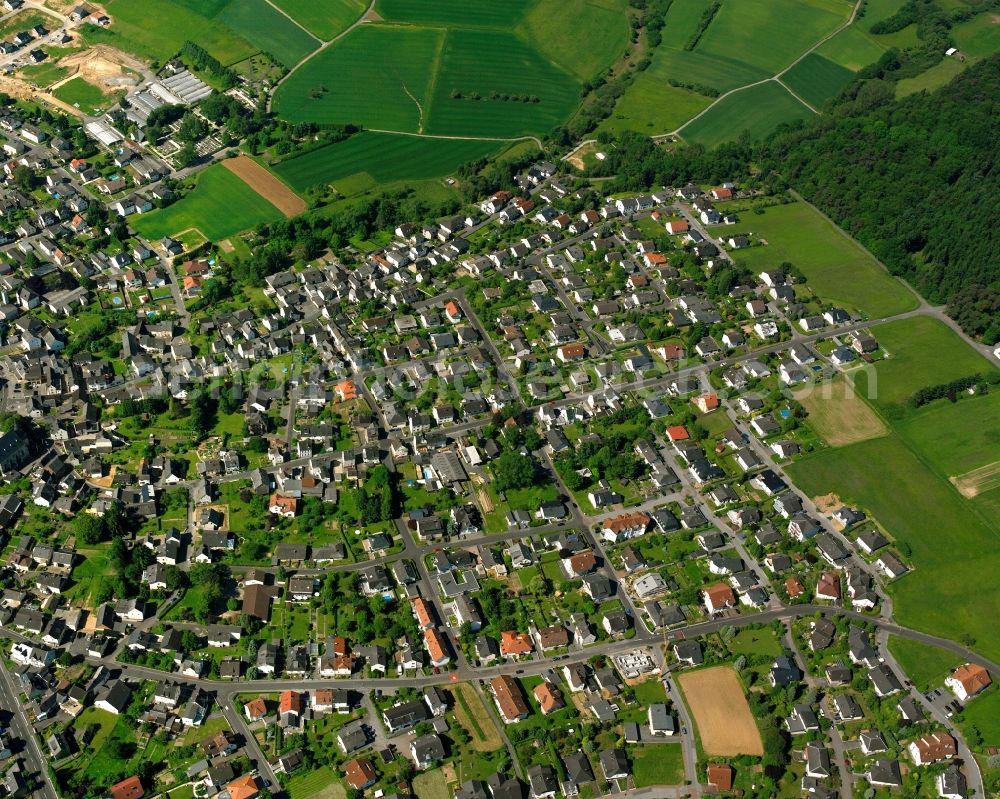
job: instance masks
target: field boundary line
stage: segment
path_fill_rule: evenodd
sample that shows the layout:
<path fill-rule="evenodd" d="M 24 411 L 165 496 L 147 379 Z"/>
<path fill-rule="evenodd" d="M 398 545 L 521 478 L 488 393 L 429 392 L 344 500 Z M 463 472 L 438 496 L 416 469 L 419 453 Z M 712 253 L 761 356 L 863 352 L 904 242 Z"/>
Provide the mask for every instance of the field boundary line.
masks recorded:
<path fill-rule="evenodd" d="M 530 135 L 515 137 L 496 137 L 451 135 L 422 133 L 376 128 L 363 128 L 364 131 L 386 134 L 432 139 L 463 141 L 478 141 L 507 142 L 512 143 L 522 141 L 533 141 L 540 149 L 544 149 L 538 136 Z"/>
<path fill-rule="evenodd" d="M 448 29 L 443 29 L 438 41 L 431 67 L 430 78 L 426 87 L 427 94 L 425 100 L 427 105 L 426 118 L 429 124 L 434 103 L 434 98 L 438 81 L 441 71 L 441 67 L 449 33 Z M 418 132 L 423 133 L 425 128 L 424 120 L 425 112 L 421 107 L 421 118 Z"/>
<path fill-rule="evenodd" d="M 826 42 L 852 25 L 855 21 L 859 10 L 864 0 L 856 0 L 848 19 L 838 27 L 822 38 L 797 57 L 794 61 L 783 69 L 768 78 L 750 83 L 730 90 L 720 95 L 703 110 L 672 131 L 652 136 L 654 141 L 669 138 L 673 136 L 680 136 L 682 130 L 705 114 L 728 96 L 752 87 L 771 81 L 776 81 L 815 113 L 819 113 L 786 86 L 781 80 L 783 76 L 804 59 Z"/>
<path fill-rule="evenodd" d="M 278 6 L 271 0 L 264 0 L 266 4 L 293 23 L 296 26 L 321 45 L 323 44 L 323 40 L 310 31 L 292 17 L 285 11 Z"/>
<path fill-rule="evenodd" d="M 786 91 L 815 114 L 819 114 L 820 112 L 808 102 L 800 96 L 780 78 L 775 78 L 775 79 L 779 86 L 783 87 Z"/>

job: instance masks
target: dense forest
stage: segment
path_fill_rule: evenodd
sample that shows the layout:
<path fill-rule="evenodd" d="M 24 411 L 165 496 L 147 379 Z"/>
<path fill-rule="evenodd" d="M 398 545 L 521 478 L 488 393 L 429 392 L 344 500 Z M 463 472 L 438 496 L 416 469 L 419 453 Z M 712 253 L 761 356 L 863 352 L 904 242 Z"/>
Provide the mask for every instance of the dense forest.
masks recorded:
<path fill-rule="evenodd" d="M 667 150 L 638 135 L 623 135 L 597 173 L 616 177 L 608 190 L 640 190 L 659 185 L 754 179 L 774 191 L 790 185 L 859 240 L 894 273 L 907 279 L 932 303 L 948 303 L 949 313 L 970 333 L 994 344 L 1000 337 L 1000 215 L 996 120 L 1000 118 L 1000 54 L 973 65 L 942 89 L 894 100 L 893 72 L 898 63 L 891 52 L 859 80 L 851 84 L 827 112 L 804 123 L 786 126 L 765 142 L 753 143 L 746 137 L 710 152 L 696 145 Z"/>

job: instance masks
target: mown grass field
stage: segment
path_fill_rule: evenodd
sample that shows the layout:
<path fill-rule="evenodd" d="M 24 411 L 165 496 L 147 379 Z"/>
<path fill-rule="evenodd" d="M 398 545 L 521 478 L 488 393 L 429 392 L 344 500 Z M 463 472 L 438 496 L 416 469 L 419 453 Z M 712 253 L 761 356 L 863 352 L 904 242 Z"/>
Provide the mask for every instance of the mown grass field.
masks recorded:
<path fill-rule="evenodd" d="M 109 108 L 115 99 L 112 95 L 107 95 L 97 87 L 81 78 L 75 77 L 57 88 L 52 92 L 57 98 L 80 109 L 88 115 L 98 115 Z"/>
<path fill-rule="evenodd" d="M 925 692 L 932 688 L 941 687 L 948 674 L 963 662 L 958 656 L 939 648 L 916 641 L 896 636 L 890 636 L 888 642 L 889 651 L 920 691 Z"/>
<path fill-rule="evenodd" d="M 941 321 L 927 317 L 916 317 L 875 326 L 872 331 L 881 346 L 890 356 L 874 365 L 876 385 L 870 385 L 869 370 L 857 372 L 856 383 L 860 393 L 882 409 L 904 402 L 918 389 L 983 372 L 991 368 L 989 362 L 963 342 L 961 338 Z"/>
<path fill-rule="evenodd" d="M 809 54 L 782 77 L 782 82 L 800 97 L 818 110 L 828 101 L 837 96 L 840 92 L 854 77 L 853 71 L 815 52 Z"/>
<path fill-rule="evenodd" d="M 905 312 L 916 307 L 917 299 L 908 288 L 890 276 L 868 252 L 844 234 L 808 204 L 797 202 L 765 209 L 763 214 L 745 214 L 740 227 L 752 233 L 755 238 L 767 240 L 767 246 L 746 248 L 733 253 L 734 259 L 757 273 L 786 261 L 792 262 L 805 274 L 809 286 L 825 301 L 840 305 L 851 311 L 862 311 L 874 318 Z"/>
<path fill-rule="evenodd" d="M 420 103 L 426 102 L 439 51 L 443 44 L 444 32 L 438 29 L 377 25 L 365 25 L 354 30 L 337 43 L 318 54 L 289 76 L 274 95 L 273 106 L 277 114 L 293 122 L 310 121 L 321 123 L 355 123 L 369 127 L 416 132 L 421 124 Z"/>
<path fill-rule="evenodd" d="M 711 147 L 738 138 L 744 131 L 748 131 L 753 139 L 760 139 L 771 133 L 780 123 L 813 116 L 813 112 L 776 81 L 769 81 L 725 97 L 702 116 L 694 120 L 680 131 L 684 139 Z"/>
<path fill-rule="evenodd" d="M 300 190 L 319 183 L 331 182 L 343 193 L 338 181 L 359 174 L 365 174 L 380 183 L 396 180 L 414 180 L 431 178 L 447 174 L 461 164 L 497 152 L 500 143 L 471 140 L 442 140 L 400 135 L 363 132 L 348 139 L 278 164 L 273 170 L 293 188 Z"/>
<path fill-rule="evenodd" d="M 320 42 L 301 27 L 276 10 L 265 0 L 240 0 L 230 3 L 214 18 L 227 25 L 260 50 L 266 52 L 284 66 L 290 68 L 319 46 Z"/>
<path fill-rule="evenodd" d="M 363 15 L 368 5 L 362 0 L 274 0 L 274 4 L 283 10 L 297 22 L 316 36 L 324 40 L 330 40 L 345 30 Z"/>
<path fill-rule="evenodd" d="M 199 173 L 196 187 L 187 195 L 171 206 L 131 218 L 130 223 L 141 235 L 154 240 L 195 227 L 211 240 L 217 241 L 261 223 L 284 218 L 279 210 L 221 164 L 216 164 Z"/>
<path fill-rule="evenodd" d="M 231 64 L 245 59 L 258 52 L 257 48 L 224 23 L 211 20 L 211 14 L 219 12 L 228 0 L 190 5 L 179 0 L 144 0 L 140 4 L 129 0 L 108 0 L 104 6 L 115 22 L 110 28 L 83 26 L 84 39 L 91 43 L 107 43 L 145 58 L 162 62 L 174 55 L 187 39 L 201 46 L 224 64 Z"/>
<path fill-rule="evenodd" d="M 425 132 L 438 134 L 480 136 L 515 136 L 547 132 L 568 117 L 578 101 L 578 85 L 570 75 L 542 58 L 537 51 L 513 34 L 497 31 L 453 29 L 447 33 L 439 70 L 434 79 L 434 91 L 425 114 Z M 462 99 L 452 98 L 453 91 L 462 93 Z M 538 99 L 529 102 L 514 97 Z M 481 99 L 471 99 L 477 93 Z"/>

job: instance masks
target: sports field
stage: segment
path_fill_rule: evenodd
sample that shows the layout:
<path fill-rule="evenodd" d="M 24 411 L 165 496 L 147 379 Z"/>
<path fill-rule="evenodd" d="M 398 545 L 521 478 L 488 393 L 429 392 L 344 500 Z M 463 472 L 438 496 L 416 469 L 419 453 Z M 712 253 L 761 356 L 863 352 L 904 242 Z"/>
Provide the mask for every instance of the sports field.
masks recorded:
<path fill-rule="evenodd" d="M 887 426 L 865 401 L 856 394 L 853 382 L 842 376 L 838 376 L 831 381 L 809 386 L 795 393 L 795 398 L 807 409 L 809 426 L 830 446 L 838 447 L 888 434 Z"/>
<path fill-rule="evenodd" d="M 765 239 L 767 246 L 746 248 L 733 252 L 733 258 L 756 273 L 776 266 L 785 260 L 793 263 L 805 274 L 808 284 L 823 301 L 839 305 L 850 311 L 861 311 L 874 318 L 905 312 L 917 307 L 917 298 L 907 287 L 889 275 L 871 255 L 809 205 L 798 202 L 765 209 L 763 214 L 745 214 L 742 225 L 758 239 Z"/>
<path fill-rule="evenodd" d="M 112 105 L 116 98 L 103 92 L 96 86 L 79 77 L 75 77 L 62 84 L 51 92 L 60 100 L 76 107 L 88 115 L 95 116 L 105 111 Z"/>
<path fill-rule="evenodd" d="M 678 679 L 695 722 L 704 752 L 709 756 L 763 755 L 763 748 L 759 731 L 744 694 L 742 685 L 735 671 L 730 666 L 719 666 L 681 674 Z"/>
<path fill-rule="evenodd" d="M 284 66 L 290 68 L 320 45 L 320 41 L 300 26 L 276 10 L 265 0 L 240 0 L 229 3 L 214 19 L 223 22 L 260 50 L 267 53 Z"/>
<path fill-rule="evenodd" d="M 463 163 L 486 156 L 498 150 L 503 143 L 471 140 L 441 140 L 410 136 L 362 132 L 344 141 L 330 145 L 276 165 L 273 170 L 293 188 L 300 190 L 319 183 L 332 182 L 342 191 L 339 181 L 362 172 L 378 182 L 425 179 L 447 174 Z"/>
<path fill-rule="evenodd" d="M 340 34 L 363 15 L 368 5 L 364 0 L 274 0 L 274 4 L 284 11 L 302 26 L 320 39 L 329 40 Z"/>
<path fill-rule="evenodd" d="M 212 241 L 217 241 L 261 223 L 283 218 L 282 212 L 222 164 L 215 164 L 199 173 L 196 187 L 179 201 L 165 208 L 130 218 L 130 223 L 140 235 L 153 240 L 176 234 L 186 230 L 197 229 Z"/>
<path fill-rule="evenodd" d="M 944 323 L 936 319 L 922 316 L 876 326 L 871 331 L 889 357 L 876 363 L 874 370 L 877 385 L 869 386 L 871 380 L 868 370 L 856 372 L 856 382 L 860 393 L 870 398 L 877 407 L 886 408 L 894 404 L 905 403 L 914 392 L 921 388 L 984 372 L 992 368 L 989 362 L 970 347 Z"/>
<path fill-rule="evenodd" d="M 824 104 L 838 95 L 843 88 L 853 79 L 854 73 L 849 69 L 815 52 L 809 54 L 782 77 L 782 82 L 800 97 L 820 111 Z"/>
<path fill-rule="evenodd" d="M 685 140 L 713 147 L 724 142 L 737 139 L 744 131 L 749 131 L 751 138 L 759 139 L 769 135 L 780 123 L 811 117 L 814 113 L 777 81 L 770 81 L 735 93 L 721 100 L 702 116 L 694 120 L 680 131 Z"/>

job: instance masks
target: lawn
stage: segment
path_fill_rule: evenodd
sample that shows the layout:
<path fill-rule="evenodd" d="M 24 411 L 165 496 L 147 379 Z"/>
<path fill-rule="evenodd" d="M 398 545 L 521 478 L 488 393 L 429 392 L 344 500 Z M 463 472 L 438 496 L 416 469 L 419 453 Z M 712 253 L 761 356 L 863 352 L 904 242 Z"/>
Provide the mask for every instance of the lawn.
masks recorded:
<path fill-rule="evenodd" d="M 303 28 L 278 11 L 266 0 L 238 0 L 227 5 L 216 18 L 227 25 L 252 44 L 267 53 L 284 66 L 290 68 L 319 46 L 320 42 Z"/>
<path fill-rule="evenodd" d="M 154 240 L 195 228 L 211 240 L 217 241 L 261 223 L 283 218 L 283 214 L 236 175 L 220 164 L 214 164 L 198 174 L 196 187 L 182 199 L 168 207 L 134 217 L 129 221 L 139 234 Z"/>
<path fill-rule="evenodd" d="M 582 81 L 590 80 L 611 65 L 624 52 L 629 36 L 629 25 L 625 10 L 627 4 L 621 0 L 563 0 L 559 2 L 538 2 L 531 7 L 517 31 L 545 57 Z M 490 3 L 501 8 L 508 4 Z M 580 42 L 587 42 L 585 47 L 580 46 Z"/>
<path fill-rule="evenodd" d="M 723 56 L 739 60 L 773 74 L 786 67 L 800 55 L 846 21 L 851 11 L 851 4 L 845 0 L 773 0 L 763 3 L 758 0 L 726 0 L 699 41 L 696 51 L 711 56 Z"/>
<path fill-rule="evenodd" d="M 966 731 L 973 726 L 977 729 L 982 737 L 984 746 L 1000 746 L 1000 689 L 994 684 L 986 693 L 972 700 L 964 709 L 964 721 L 961 726 Z"/>
<path fill-rule="evenodd" d="M 321 799 L 345 799 L 346 791 L 344 787 L 334 776 L 330 769 L 324 767 L 320 767 L 311 771 L 294 774 L 284 785 L 292 799 L 312 799 L 317 796 Z"/>
<path fill-rule="evenodd" d="M 814 113 L 791 94 L 786 88 L 776 81 L 769 81 L 730 95 L 720 101 L 707 112 L 681 129 L 681 134 L 685 140 L 711 147 L 737 139 L 746 130 L 754 140 L 765 138 L 781 123 L 811 117 Z"/>
<path fill-rule="evenodd" d="M 443 769 L 439 768 L 417 775 L 413 780 L 413 789 L 417 799 L 451 799 L 452 793 L 448 786 Z"/>
<path fill-rule="evenodd" d="M 636 788 L 664 785 L 678 785 L 684 782 L 685 776 L 683 746 L 679 743 L 659 743 L 636 747 L 631 750 L 632 768 Z"/>
<path fill-rule="evenodd" d="M 895 599 L 895 616 L 901 624 L 953 639 L 970 635 L 976 642 L 975 648 L 993 658 L 1000 657 L 1000 636 L 994 620 L 1000 615 L 1000 596 L 993 592 L 969 588 L 989 584 L 1000 567 L 1000 543 L 995 525 L 960 496 L 953 486 L 939 476 L 897 435 L 893 435 L 814 453 L 785 467 L 796 484 L 810 497 L 834 493 L 844 502 L 865 508 L 896 540 L 905 542 L 912 552 L 907 558 L 916 570 L 889 585 Z"/>
<path fill-rule="evenodd" d="M 356 187 L 346 182 L 346 178 L 357 175 L 366 175 L 378 183 L 399 180 L 427 179 L 448 174 L 463 163 L 490 155 L 498 149 L 498 143 L 469 140 L 442 140 L 400 135 L 363 132 L 346 139 L 276 165 L 273 170 L 294 189 L 301 190 L 318 183 L 332 182 L 341 193 L 348 194 Z"/>
<path fill-rule="evenodd" d="M 163 62 L 178 52 L 185 41 L 189 40 L 199 45 L 224 64 L 231 64 L 246 59 L 259 50 L 225 24 L 211 19 L 229 0 L 196 6 L 176 0 L 144 0 L 140 4 L 129 0 L 109 0 L 103 5 L 114 22 L 110 28 L 86 25 L 82 29 L 86 42 L 110 44 L 147 59 Z"/>
<path fill-rule="evenodd" d="M 857 372 L 856 384 L 860 393 L 882 409 L 906 401 L 917 389 L 946 382 L 992 369 L 990 364 L 941 321 L 928 317 L 916 317 L 876 326 L 871 331 L 887 354 L 885 359 L 877 362 L 873 368 Z"/>
<path fill-rule="evenodd" d="M 762 655 L 770 657 L 776 657 L 782 654 L 783 648 L 770 627 L 759 629 L 745 629 L 740 631 L 728 641 L 728 647 L 733 654 Z"/>
<path fill-rule="evenodd" d="M 888 641 L 889 650 L 909 678 L 922 693 L 934 688 L 941 687 L 951 671 L 963 663 L 959 657 L 942 649 L 909 639 L 891 635 Z"/>
<path fill-rule="evenodd" d="M 578 83 L 571 75 L 545 59 L 531 46 L 511 33 L 499 31 L 453 29 L 448 31 L 439 67 L 433 83 L 434 89 L 424 115 L 427 133 L 478 136 L 516 136 L 545 133 L 566 119 L 578 102 Z M 461 100 L 453 95 L 461 92 Z"/>
<path fill-rule="evenodd" d="M 115 101 L 115 97 L 107 95 L 99 88 L 79 77 L 75 77 L 55 89 L 53 93 L 60 100 L 81 110 L 86 114 L 92 116 L 98 115 L 104 111 Z"/>
<path fill-rule="evenodd" d="M 800 202 L 766 208 L 762 214 L 745 214 L 742 227 L 757 239 L 765 239 L 767 246 L 746 248 L 732 253 L 736 262 L 749 268 L 756 273 L 773 268 L 784 261 L 792 262 L 803 272 L 809 285 L 823 301 L 840 305 L 849 311 L 860 311 L 872 317 L 881 317 L 909 311 L 917 306 L 917 296 L 904 284 L 894 278 L 860 245 L 807 204 Z"/>
<path fill-rule="evenodd" d="M 274 4 L 284 11 L 306 29 L 323 40 L 330 40 L 345 30 L 362 16 L 368 5 L 362 0 L 274 0 Z"/>
<path fill-rule="evenodd" d="M 417 132 L 421 124 L 421 105 L 428 98 L 439 52 L 443 44 L 444 32 L 436 29 L 380 25 L 365 25 L 354 30 L 334 45 L 322 51 L 290 75 L 275 92 L 273 102 L 275 113 L 293 122 L 308 121 L 319 123 L 354 123 L 368 127 Z M 376 62 L 372 58 L 372 53 L 380 54 Z"/>
<path fill-rule="evenodd" d="M 849 69 L 813 51 L 782 77 L 782 82 L 799 96 L 819 110 L 828 101 L 837 96 L 840 92 L 854 77 L 854 73 Z"/>

